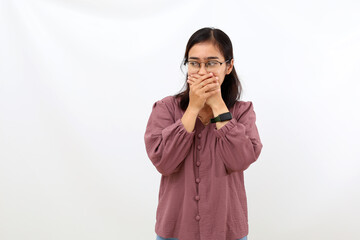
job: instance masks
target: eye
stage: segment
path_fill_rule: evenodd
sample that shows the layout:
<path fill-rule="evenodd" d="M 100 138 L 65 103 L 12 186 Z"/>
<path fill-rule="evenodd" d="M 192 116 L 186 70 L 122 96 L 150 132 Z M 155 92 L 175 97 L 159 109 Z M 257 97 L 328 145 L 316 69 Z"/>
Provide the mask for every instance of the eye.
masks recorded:
<path fill-rule="evenodd" d="M 194 61 L 190 61 L 189 64 L 190 66 L 194 67 L 198 67 L 199 65 L 199 63 Z"/>
<path fill-rule="evenodd" d="M 216 61 L 211 61 L 207 62 L 207 65 L 211 67 L 214 66 L 215 66 L 219 63 Z"/>

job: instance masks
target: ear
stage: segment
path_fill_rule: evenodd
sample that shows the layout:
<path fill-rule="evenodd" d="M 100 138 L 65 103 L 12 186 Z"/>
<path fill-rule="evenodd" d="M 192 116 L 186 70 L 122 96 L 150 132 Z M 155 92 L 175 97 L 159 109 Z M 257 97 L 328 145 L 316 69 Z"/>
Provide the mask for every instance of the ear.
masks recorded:
<path fill-rule="evenodd" d="M 230 74 L 233 68 L 234 60 L 235 59 L 231 59 L 229 66 L 228 64 L 226 70 L 226 75 Z"/>

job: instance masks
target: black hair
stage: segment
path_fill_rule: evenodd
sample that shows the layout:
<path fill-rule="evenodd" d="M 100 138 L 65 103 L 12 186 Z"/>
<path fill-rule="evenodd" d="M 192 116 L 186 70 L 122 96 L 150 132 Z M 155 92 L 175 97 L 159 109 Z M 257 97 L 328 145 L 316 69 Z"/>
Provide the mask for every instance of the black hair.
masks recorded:
<path fill-rule="evenodd" d="M 226 60 L 230 60 L 227 64 L 230 64 L 230 62 L 233 57 L 233 49 L 231 41 L 229 37 L 224 32 L 219 29 L 206 27 L 196 31 L 190 38 L 187 43 L 184 58 L 181 64 L 185 66 L 188 60 L 188 55 L 190 50 L 195 44 L 203 42 L 212 42 L 220 51 Z M 225 75 L 224 81 L 221 85 L 221 94 L 224 101 L 228 109 L 230 109 L 234 105 L 236 101 L 240 99 L 242 88 L 241 84 L 238 77 L 234 65 L 230 74 Z M 181 109 L 185 111 L 187 109 L 189 102 L 189 92 L 190 90 L 189 85 L 186 80 L 187 80 L 188 74 L 186 73 L 185 83 L 182 89 L 186 89 L 173 96 L 176 97 L 181 97 L 180 104 Z"/>

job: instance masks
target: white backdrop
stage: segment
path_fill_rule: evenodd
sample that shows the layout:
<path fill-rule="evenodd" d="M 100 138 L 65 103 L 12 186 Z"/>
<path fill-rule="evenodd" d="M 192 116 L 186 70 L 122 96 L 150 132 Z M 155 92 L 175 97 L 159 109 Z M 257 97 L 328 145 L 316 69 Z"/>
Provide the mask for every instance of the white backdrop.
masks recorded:
<path fill-rule="evenodd" d="M 249 240 L 275 239 L 280 240 L 359 239 L 360 199 L 359 93 L 360 89 L 360 2 L 355 0 L 324 0 L 184 1 L 49 0 L 1 0 L 0 5 L 0 240 L 99 239 L 155 239 L 154 227 L 160 176 L 146 154 L 143 136 L 152 105 L 157 100 L 180 91 L 185 79 L 179 68 L 188 38 L 199 28 L 210 26 L 222 29 L 232 39 L 236 68 L 244 88 L 243 100 L 253 101 L 260 136 L 264 146 L 260 157 L 245 173 L 249 210 Z"/>

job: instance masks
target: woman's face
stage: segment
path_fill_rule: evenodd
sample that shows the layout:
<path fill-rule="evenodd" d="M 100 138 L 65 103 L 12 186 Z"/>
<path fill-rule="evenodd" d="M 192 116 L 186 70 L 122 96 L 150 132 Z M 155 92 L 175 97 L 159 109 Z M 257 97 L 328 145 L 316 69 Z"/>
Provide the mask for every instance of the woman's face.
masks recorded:
<path fill-rule="evenodd" d="M 225 62 L 226 59 L 224 57 L 219 50 L 213 43 L 209 42 L 202 42 L 194 45 L 193 45 L 189 51 L 188 56 L 188 61 L 192 61 L 203 62 L 205 63 L 210 60 L 216 60 L 220 62 Z M 227 74 L 231 73 L 233 66 L 233 60 L 232 58 L 228 65 L 225 63 L 220 66 L 216 69 L 209 71 L 214 73 L 213 74 L 219 78 L 219 81 L 220 85 L 223 83 L 224 79 Z M 205 64 L 201 64 L 201 66 L 198 72 L 195 72 L 200 75 L 204 75 L 208 73 L 206 69 L 205 68 Z M 194 73 L 190 72 L 187 74 L 192 74 Z"/>

